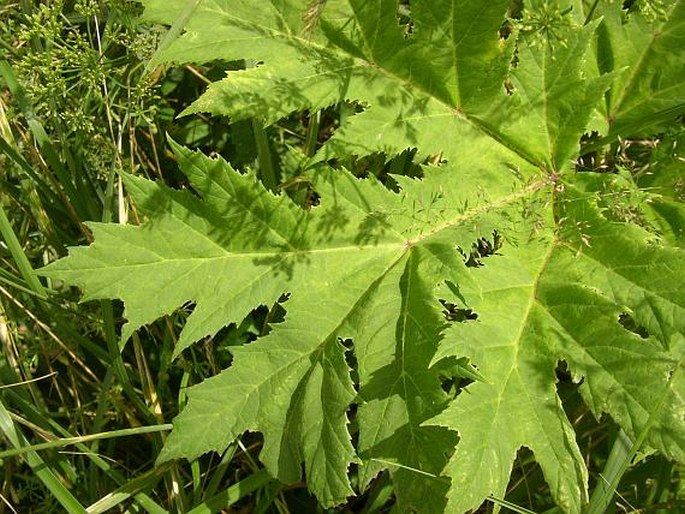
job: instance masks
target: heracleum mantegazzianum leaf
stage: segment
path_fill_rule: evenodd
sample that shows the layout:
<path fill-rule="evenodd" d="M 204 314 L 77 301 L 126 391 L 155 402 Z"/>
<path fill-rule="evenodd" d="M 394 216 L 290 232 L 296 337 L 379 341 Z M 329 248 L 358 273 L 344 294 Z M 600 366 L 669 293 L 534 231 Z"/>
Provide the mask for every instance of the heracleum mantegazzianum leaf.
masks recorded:
<path fill-rule="evenodd" d="M 144 221 L 141 227 L 91 223 L 96 242 L 49 266 L 44 273 L 84 288 L 84 299 L 119 298 L 125 303 L 124 341 L 138 328 L 190 301 L 196 305 L 181 334 L 175 354 L 288 292 L 286 320 L 254 343 L 234 348 L 232 367 L 188 390 L 189 402 L 177 420 L 159 459 L 195 458 L 211 450 L 220 452 L 245 431 L 260 431 L 265 438 L 260 458 L 276 478 L 288 483 L 303 479 L 324 506 L 334 506 L 355 493 L 348 477 L 351 463 L 358 464 L 361 491 L 385 468 L 391 474 L 400 508 L 420 512 L 461 512 L 476 507 L 490 495 L 503 497 L 517 450 L 528 446 L 540 465 L 556 502 L 567 512 L 579 512 L 587 497 L 587 471 L 555 387 L 555 368 L 564 360 L 595 416 L 607 413 L 634 439 L 646 432 L 646 443 L 674 460 L 685 461 L 684 384 L 679 370 L 685 341 L 684 254 L 646 229 L 609 215 L 600 181 L 573 170 L 581 136 L 602 112 L 620 113 L 628 127 L 641 113 L 619 88 L 648 86 L 620 73 L 645 61 L 622 52 L 617 68 L 594 62 L 600 30 L 609 30 L 613 49 L 621 37 L 617 26 L 560 14 L 558 27 L 538 27 L 526 8 L 521 32 L 501 33 L 509 1 L 412 0 L 410 26 L 398 25 L 396 0 L 327 0 L 317 19 L 307 18 L 315 1 L 200 0 L 181 37 L 163 52 L 161 59 L 176 62 L 250 59 L 255 65 L 214 84 L 186 112 L 205 111 L 237 119 L 255 117 L 269 124 L 298 110 L 315 110 L 347 100 L 361 106 L 319 151 L 309 177 L 322 202 L 308 211 L 266 190 L 254 176 L 235 172 L 228 163 L 173 145 L 177 159 L 196 195 L 129 175 L 126 186 Z M 400 192 L 392 192 L 373 178 L 361 179 L 322 163 L 328 159 L 384 152 L 391 155 L 415 147 L 418 157 L 441 155 L 441 166 L 425 166 L 421 180 L 395 176 Z M 454 374 L 456 358 L 468 357 L 482 377 L 456 397 L 445 392 L 441 380 Z M 145 0 L 149 20 L 170 24 L 184 11 L 185 1 Z M 447 321 L 440 299 L 468 314 L 462 322 Z M 650 334 L 646 339 L 626 329 L 619 319 L 627 314 Z M 683 7 L 676 1 L 664 20 L 673 41 L 683 28 L 667 17 Z M 677 88 L 672 62 L 659 82 Z M 619 5 L 600 2 L 602 12 L 625 16 Z M 488 257 L 464 259 L 475 242 Z M 358 432 L 353 445 L 349 427 L 352 403 Z M 605 127 L 623 127 L 612 118 Z"/>

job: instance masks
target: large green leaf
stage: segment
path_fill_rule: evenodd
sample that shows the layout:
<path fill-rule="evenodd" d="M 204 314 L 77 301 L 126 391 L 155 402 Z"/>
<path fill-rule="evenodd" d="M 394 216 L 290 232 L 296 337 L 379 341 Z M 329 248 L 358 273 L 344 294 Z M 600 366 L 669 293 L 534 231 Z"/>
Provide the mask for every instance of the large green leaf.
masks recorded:
<path fill-rule="evenodd" d="M 126 186 L 145 221 L 140 227 L 91 224 L 96 242 L 49 266 L 44 273 L 83 287 L 86 299 L 121 298 L 126 306 L 122 338 L 189 301 L 196 305 L 179 338 L 176 354 L 262 304 L 273 304 L 287 294 L 285 321 L 256 342 L 234 349 L 232 367 L 188 390 L 189 402 L 177 419 L 159 459 L 195 458 L 211 450 L 220 452 L 245 431 L 259 431 L 265 437 L 260 459 L 282 481 L 292 483 L 302 478 L 325 506 L 337 505 L 355 492 L 347 475 L 357 463 L 361 491 L 383 470 L 389 470 L 401 510 L 457 512 L 475 508 L 490 495 L 503 496 L 518 449 L 531 448 L 561 508 L 578 513 L 587 499 L 587 471 L 555 387 L 555 370 L 562 360 L 581 385 L 581 393 L 597 417 L 606 412 L 633 438 L 645 434 L 647 443 L 672 458 L 685 462 L 685 428 L 681 366 L 685 327 L 685 256 L 629 220 L 613 218 L 603 198 L 612 181 L 571 170 L 582 137 L 608 87 L 619 85 L 615 67 L 588 73 L 598 23 L 571 21 L 555 39 L 525 30 L 499 37 L 508 2 L 411 1 L 411 26 L 399 26 L 395 1 L 328 0 L 319 19 L 308 19 L 312 1 L 201 1 L 188 20 L 186 31 L 161 57 L 177 62 L 251 59 L 255 65 L 212 85 L 188 110 L 275 121 L 293 112 L 352 100 L 362 108 L 320 150 L 309 177 L 322 203 L 306 210 L 264 188 L 252 175 L 235 172 L 227 162 L 171 145 L 196 195 L 128 175 Z M 399 192 L 391 192 L 373 177 L 361 180 L 323 163 L 327 158 L 385 152 L 390 155 L 415 147 L 419 156 L 442 155 L 439 167 L 424 167 L 421 180 L 394 176 Z M 459 373 L 454 363 L 466 356 L 482 378 L 455 397 L 446 393 L 442 381 Z M 159 0 L 146 0 L 149 18 L 171 24 L 183 7 L 177 1 L 166 15 Z M 644 339 L 624 327 L 627 317 L 649 334 Z M 440 300 L 453 304 L 459 316 L 445 316 Z"/>
<path fill-rule="evenodd" d="M 587 480 L 572 429 L 564 415 L 554 387 L 554 369 L 561 358 L 578 379 L 584 379 L 580 390 L 596 416 L 607 411 L 635 438 L 648 423 L 655 423 L 648 435 L 649 442 L 673 458 L 684 460 L 683 398 L 669 375 L 681 365 L 681 349 L 667 354 L 662 345 L 676 345 L 683 335 L 683 257 L 681 252 L 650 246 L 647 234 L 636 227 L 605 221 L 586 196 L 570 194 L 560 237 L 539 240 L 536 244 L 503 252 L 507 266 L 486 265 L 477 271 L 483 297 L 472 304 L 483 323 L 471 323 L 449 330 L 436 358 L 447 355 L 469 356 L 486 377 L 498 377 L 469 387 L 471 394 L 459 399 L 433 421 L 459 430 L 460 443 L 446 471 L 457 484 L 469 479 L 475 486 L 454 498 L 449 510 L 461 512 L 477 504 L 485 494 L 504 495 L 515 453 L 523 445 L 532 450 L 559 502 L 570 512 L 578 512 L 584 497 L 578 486 Z M 629 313 L 655 337 L 643 340 L 620 325 L 621 316 Z M 489 325 L 484 319 L 498 320 Z"/>
<path fill-rule="evenodd" d="M 640 135 L 649 134 L 667 127 L 670 120 L 685 113 L 685 0 L 671 0 L 663 2 L 654 2 L 653 10 L 646 13 L 642 10 L 639 2 L 634 10 L 628 13 L 621 9 L 620 3 L 600 2 L 595 14 L 603 20 L 599 30 L 597 48 L 599 69 L 603 71 L 621 70 L 614 80 L 614 86 L 607 96 L 607 117 L 612 135 Z"/>

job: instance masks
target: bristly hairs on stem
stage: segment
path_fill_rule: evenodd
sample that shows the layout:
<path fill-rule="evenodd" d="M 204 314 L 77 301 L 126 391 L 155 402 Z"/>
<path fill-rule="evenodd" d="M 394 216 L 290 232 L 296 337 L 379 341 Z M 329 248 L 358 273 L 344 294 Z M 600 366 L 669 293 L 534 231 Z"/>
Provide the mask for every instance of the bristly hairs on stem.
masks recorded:
<path fill-rule="evenodd" d="M 303 27 L 301 33 L 302 37 L 309 40 L 323 12 L 327 0 L 312 0 L 309 4 L 302 17 L 303 23 Z"/>

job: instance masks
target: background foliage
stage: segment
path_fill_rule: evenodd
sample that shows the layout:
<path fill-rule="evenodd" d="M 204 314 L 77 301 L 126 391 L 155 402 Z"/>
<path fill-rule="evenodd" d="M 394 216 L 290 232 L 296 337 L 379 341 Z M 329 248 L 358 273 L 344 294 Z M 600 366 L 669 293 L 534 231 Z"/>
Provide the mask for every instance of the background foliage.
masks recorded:
<path fill-rule="evenodd" d="M 188 25 L 189 34 L 173 43 L 186 22 L 183 2 L 148 11 L 148 20 L 169 23 L 172 30 L 136 22 L 140 7 L 127 1 L 6 5 L 1 18 L 6 58 L 1 63 L 6 94 L 2 98 L 2 181 L 3 235 L 1 279 L 3 383 L 24 385 L 1 389 L 3 429 L 9 448 L 47 442 L 48 450 L 27 449 L 19 456 L 4 455 L 2 496 L 6 510 L 53 511 L 56 497 L 68 510 L 101 512 L 111 508 L 151 511 L 213 511 L 232 504 L 247 511 L 320 509 L 303 482 L 285 486 L 263 471 L 256 457 L 263 445 L 260 434 L 244 434 L 220 458 L 209 454 L 190 464 L 181 461 L 154 466 L 171 420 L 186 402 L 184 385 L 199 383 L 228 366 L 243 344 L 266 335 L 297 307 L 287 298 L 265 301 L 244 318 L 180 352 L 197 338 L 187 335 L 187 317 L 195 312 L 191 303 L 133 335 L 131 343 L 119 351 L 122 305 L 106 300 L 77 305 L 77 293 L 53 282 L 40 283 L 31 271 L 65 254 L 67 246 L 93 241 L 88 221 L 136 222 L 150 212 L 140 194 L 132 204 L 120 181 L 121 172 L 155 178 L 177 188 L 206 191 L 192 183 L 191 165 L 211 169 L 215 162 L 179 148 L 173 154 L 163 138 L 165 132 L 179 143 L 224 156 L 237 169 L 250 170 L 271 190 L 279 189 L 303 207 L 326 201 L 325 185 L 304 174 L 312 156 L 328 160 L 358 176 L 375 177 L 392 189 L 413 187 L 405 178 L 426 174 L 426 164 L 480 162 L 483 146 L 447 148 L 437 136 L 455 126 L 411 123 L 421 147 L 403 144 L 405 126 L 397 123 L 380 145 L 368 147 L 372 125 L 395 120 L 393 109 L 373 113 L 359 97 L 379 106 L 388 90 L 416 94 L 393 83 L 374 82 L 373 70 L 359 69 L 361 79 L 343 103 L 321 82 L 305 83 L 299 96 L 288 85 L 291 79 L 310 76 L 305 68 L 321 57 L 285 58 L 307 50 L 270 37 L 273 47 L 221 45 L 219 56 L 197 51 L 187 40 L 201 14 Z M 468 49 L 483 49 L 493 59 L 485 71 L 494 70 L 481 85 L 457 74 L 446 81 L 462 93 L 455 99 L 426 73 L 420 76 L 429 101 L 451 102 L 486 128 L 495 128 L 526 158 L 555 170 L 599 170 L 574 183 L 578 195 L 592 193 L 605 219 L 631 224 L 630 232 L 609 235 L 608 242 L 630 251 L 636 238 L 659 236 L 662 246 L 682 247 L 682 65 L 682 2 L 572 4 L 533 3 L 510 6 L 511 22 L 501 27 L 500 35 L 519 32 L 527 43 L 514 55 L 524 63 L 543 54 L 551 39 L 562 58 L 541 66 L 551 73 L 543 82 L 524 66 L 507 79 L 511 43 L 465 42 Z M 582 400 L 574 370 L 558 365 L 556 388 L 590 474 L 590 490 L 601 493 L 613 477 L 621 478 L 616 508 L 674 512 L 680 505 L 680 467 L 646 448 L 639 448 L 605 416 L 596 421 Z M 552 495 L 528 449 L 518 451 L 505 500 L 538 512 L 553 507 Z M 386 27 L 401 26 L 377 38 L 363 58 L 400 71 L 406 59 L 390 42 L 420 32 L 419 13 L 404 3 L 387 11 Z M 373 512 L 399 506 L 387 470 L 371 480 L 382 467 L 352 469 L 352 487 L 369 489 L 340 509 Z M 518 92 L 551 91 L 550 114 L 537 131 L 526 105 L 488 105 L 484 100 L 503 84 Z M 318 19 L 323 2 L 312 2 L 293 10 L 290 21 L 315 43 L 326 20 L 347 19 L 338 2 L 329 2 L 331 17 Z M 486 262 L 481 272 L 491 270 L 489 255 L 498 251 L 495 233 L 481 231 L 460 239 L 466 265 Z M 160 42 L 168 59 L 201 62 L 167 70 L 146 65 Z M 444 384 L 453 394 L 480 376 L 450 372 Z M 444 292 L 444 315 L 463 321 L 470 313 Z M 265 19 L 272 6 L 242 3 L 246 20 Z M 79 434 L 95 434 L 131 427 L 133 431 L 103 440 L 65 440 Z M 648 333 L 627 311 L 616 314 L 637 339 Z M 378 209 L 395 201 L 378 185 L 366 192 Z M 569 110 L 609 87 L 610 94 L 592 110 Z M 277 51 L 279 68 L 267 76 L 258 59 Z M 173 119 L 180 111 L 231 114 L 231 122 L 201 115 Z M 572 225 L 570 231 L 581 249 L 591 227 Z M 217 82 L 187 111 L 206 83 L 222 78 L 227 68 L 234 82 Z M 420 46 L 439 67 L 444 45 Z M 238 100 L 228 105 L 215 100 L 227 83 Z M 484 55 L 465 51 L 463 67 L 478 67 Z M 598 60 L 582 59 L 581 45 L 597 45 Z M 591 505 L 600 513 L 612 496 L 596 494 Z M 644 50 L 652 26 L 665 36 Z M 248 180 L 244 193 L 272 199 Z M 582 251 L 603 253 L 594 236 Z M 352 30 L 344 48 L 349 53 L 360 35 Z M 220 39 L 226 35 L 219 31 L 200 32 L 204 37 Z M 443 316 L 440 306 L 426 310 L 425 316 Z M 258 232 L 240 244 L 261 244 Z M 477 486 L 488 487 L 486 478 L 471 476 Z M 648 288 L 667 275 L 648 276 Z M 638 72 L 630 72 L 637 55 L 642 59 Z M 77 451 L 56 451 L 68 441 Z M 405 470 L 408 482 L 418 478 L 415 471 Z M 491 497 L 484 511 L 504 499 Z M 575 77 L 563 66 L 575 62 Z M 625 475 L 622 464 L 635 463 Z"/>

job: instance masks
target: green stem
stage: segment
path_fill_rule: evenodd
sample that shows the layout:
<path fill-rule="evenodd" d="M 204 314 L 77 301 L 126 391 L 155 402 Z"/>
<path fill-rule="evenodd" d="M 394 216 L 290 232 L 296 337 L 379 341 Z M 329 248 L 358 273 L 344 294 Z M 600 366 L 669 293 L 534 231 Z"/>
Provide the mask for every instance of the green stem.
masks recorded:
<path fill-rule="evenodd" d="M 268 139 L 263 123 L 256 119 L 252 120 L 253 129 L 258 155 L 259 169 L 260 177 L 265 187 L 275 193 L 280 183 L 277 171 L 274 166 Z"/>
<path fill-rule="evenodd" d="M 317 111 L 312 115 L 310 115 L 306 135 L 304 152 L 307 157 L 312 157 L 315 153 L 318 140 L 318 136 L 320 125 L 321 111 Z"/>

